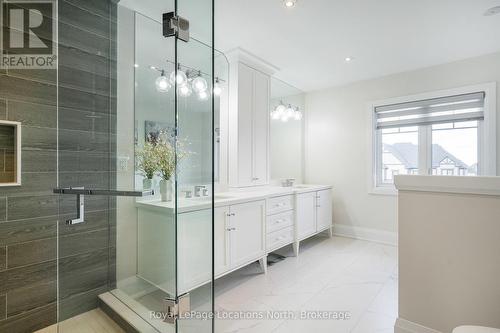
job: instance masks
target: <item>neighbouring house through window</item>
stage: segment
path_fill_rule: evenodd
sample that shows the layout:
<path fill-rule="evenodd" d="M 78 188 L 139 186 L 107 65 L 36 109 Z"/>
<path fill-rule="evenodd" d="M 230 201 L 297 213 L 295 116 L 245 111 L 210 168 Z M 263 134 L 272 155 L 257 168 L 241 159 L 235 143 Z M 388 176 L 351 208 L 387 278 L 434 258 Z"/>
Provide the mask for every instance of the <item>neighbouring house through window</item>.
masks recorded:
<path fill-rule="evenodd" d="M 485 124 L 488 119 L 485 109 L 486 91 L 471 91 L 471 92 L 430 98 L 399 103 L 377 105 L 372 108 L 374 147 L 373 162 L 374 178 L 373 182 L 376 187 L 393 187 L 394 177 L 398 175 L 430 175 L 453 176 L 473 176 L 487 174 L 485 159 L 485 146 L 491 141 L 483 135 Z"/>

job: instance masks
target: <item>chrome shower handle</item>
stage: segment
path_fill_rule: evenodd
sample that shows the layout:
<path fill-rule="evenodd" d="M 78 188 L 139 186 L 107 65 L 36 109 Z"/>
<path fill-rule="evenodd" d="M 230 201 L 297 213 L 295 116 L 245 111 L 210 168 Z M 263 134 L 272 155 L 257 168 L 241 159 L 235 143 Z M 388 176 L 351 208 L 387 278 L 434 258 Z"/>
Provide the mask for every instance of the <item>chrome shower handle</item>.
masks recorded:
<path fill-rule="evenodd" d="M 84 223 L 85 221 L 84 217 L 85 211 L 84 199 L 85 195 L 117 196 L 136 197 L 142 197 L 147 196 L 154 195 L 154 190 L 142 191 L 120 191 L 114 190 L 92 189 L 86 189 L 83 187 L 71 187 L 67 188 L 57 188 L 53 189 L 54 194 L 77 195 L 76 209 L 77 207 L 77 218 L 65 220 L 68 225 Z"/>

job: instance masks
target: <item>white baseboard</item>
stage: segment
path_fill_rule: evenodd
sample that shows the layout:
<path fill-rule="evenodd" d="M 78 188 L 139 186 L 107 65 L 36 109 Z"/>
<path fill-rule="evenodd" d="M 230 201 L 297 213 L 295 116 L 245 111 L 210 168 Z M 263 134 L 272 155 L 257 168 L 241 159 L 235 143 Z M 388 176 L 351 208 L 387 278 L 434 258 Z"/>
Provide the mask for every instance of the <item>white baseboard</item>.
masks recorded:
<path fill-rule="evenodd" d="M 420 325 L 415 323 L 401 318 L 397 318 L 394 331 L 396 333 L 440 333 L 442 332 Z"/>
<path fill-rule="evenodd" d="M 398 243 L 397 238 L 397 233 L 375 229 L 359 227 L 347 225 L 339 224 L 334 224 L 333 229 L 333 234 L 338 236 L 342 236 L 352 238 L 380 243 L 390 245 L 397 246 Z"/>

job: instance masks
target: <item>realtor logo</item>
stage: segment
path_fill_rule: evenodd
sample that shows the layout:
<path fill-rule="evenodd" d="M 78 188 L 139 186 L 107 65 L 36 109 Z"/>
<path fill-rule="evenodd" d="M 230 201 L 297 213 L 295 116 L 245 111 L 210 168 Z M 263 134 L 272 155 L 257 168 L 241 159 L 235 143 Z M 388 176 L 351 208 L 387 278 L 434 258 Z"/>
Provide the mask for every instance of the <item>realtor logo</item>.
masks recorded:
<path fill-rule="evenodd" d="M 55 1 L 46 1 L 0 0 L 2 11 L 1 20 L 2 24 L 1 41 L 1 58 L 0 68 L 21 69 L 53 69 L 57 67 L 56 56 L 56 30 Z"/>

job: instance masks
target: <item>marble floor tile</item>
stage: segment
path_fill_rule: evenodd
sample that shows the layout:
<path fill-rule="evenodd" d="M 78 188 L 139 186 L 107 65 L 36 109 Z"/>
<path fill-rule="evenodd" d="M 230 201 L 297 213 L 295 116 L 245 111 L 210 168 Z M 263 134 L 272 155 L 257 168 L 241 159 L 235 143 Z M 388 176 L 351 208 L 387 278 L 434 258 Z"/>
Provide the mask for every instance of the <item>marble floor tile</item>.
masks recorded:
<path fill-rule="evenodd" d="M 296 332 L 333 333 L 385 333 L 392 332 L 397 315 L 397 247 L 340 237 L 329 238 L 317 236 L 302 243 L 299 257 L 294 257 L 291 246 L 276 251 L 287 258 L 269 266 L 267 275 L 262 274 L 257 264 L 251 265 L 216 281 L 216 293 L 215 306 L 220 311 L 241 311 L 261 314 L 265 319 L 237 320 L 216 320 L 216 333 L 256 332 L 261 333 L 291 333 Z M 315 313 L 326 313 L 331 316 L 347 314 L 348 318 L 338 319 L 316 319 Z M 311 316 L 307 319 L 303 317 L 306 313 Z M 279 318 L 272 319 L 273 314 Z"/>

